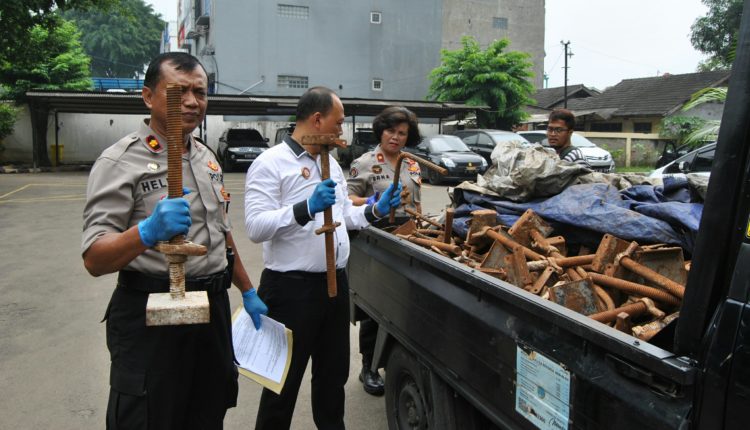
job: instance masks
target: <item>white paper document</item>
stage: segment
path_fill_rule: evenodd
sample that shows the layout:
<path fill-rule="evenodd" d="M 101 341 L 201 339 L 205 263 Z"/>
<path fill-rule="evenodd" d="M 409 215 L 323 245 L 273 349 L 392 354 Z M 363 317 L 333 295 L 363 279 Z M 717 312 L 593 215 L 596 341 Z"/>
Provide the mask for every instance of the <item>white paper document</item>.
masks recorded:
<path fill-rule="evenodd" d="M 232 335 L 235 355 L 240 367 L 272 383 L 267 384 L 251 375 L 246 375 L 273 390 L 279 392 L 283 385 L 291 358 L 291 332 L 282 324 L 264 315 L 261 315 L 261 330 L 256 330 L 249 315 L 241 309 L 236 312 L 232 327 Z"/>

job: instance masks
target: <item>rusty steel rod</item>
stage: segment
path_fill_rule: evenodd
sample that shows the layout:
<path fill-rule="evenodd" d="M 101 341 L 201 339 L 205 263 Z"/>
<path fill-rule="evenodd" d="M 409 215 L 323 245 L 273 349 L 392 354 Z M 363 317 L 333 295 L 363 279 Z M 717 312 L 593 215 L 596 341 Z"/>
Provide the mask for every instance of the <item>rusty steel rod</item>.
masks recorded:
<path fill-rule="evenodd" d="M 520 244 L 511 238 L 505 236 L 488 227 L 486 228 L 487 229 L 475 234 L 475 236 L 481 236 L 485 235 L 499 242 L 507 248 L 512 249 L 517 246 L 521 248 L 523 252 L 526 257 L 532 260 L 545 260 L 545 257 L 526 247 Z"/>
<path fill-rule="evenodd" d="M 681 300 L 664 291 L 651 287 L 600 274 L 589 271 L 589 275 L 593 281 L 601 285 L 620 290 L 630 293 L 650 298 L 669 305 L 677 307 L 681 305 Z"/>
<path fill-rule="evenodd" d="M 451 243 L 453 222 L 454 216 L 454 212 L 455 212 L 453 208 L 447 208 L 445 214 L 445 220 L 443 242 L 446 243 Z"/>
<path fill-rule="evenodd" d="M 436 222 L 426 217 L 420 213 L 408 208 L 404 208 L 405 212 L 421 221 L 427 222 L 428 224 L 432 225 L 441 229 L 443 228 L 442 224 Z"/>
<path fill-rule="evenodd" d="M 405 152 L 401 152 L 396 160 L 396 165 L 394 171 L 393 190 L 397 188 L 399 181 L 401 164 L 404 158 L 409 158 L 423 166 L 431 170 L 433 170 L 444 176 L 449 172 L 445 169 L 429 161 L 412 154 Z M 395 208 L 391 208 L 390 212 L 389 221 L 391 224 L 395 223 Z"/>
<path fill-rule="evenodd" d="M 413 243 L 430 248 L 430 247 L 434 247 L 444 251 L 449 252 L 455 255 L 461 255 L 461 248 L 456 245 L 446 244 L 440 241 L 430 239 L 420 238 L 412 236 L 402 235 L 399 234 L 398 237 L 405 239 Z"/>
<path fill-rule="evenodd" d="M 627 269 L 634 273 L 664 289 L 672 295 L 682 299 L 684 296 L 685 287 L 682 285 L 670 279 L 647 267 L 638 263 L 630 257 L 624 257 L 620 259 L 620 264 Z"/>
<path fill-rule="evenodd" d="M 624 312 L 628 314 L 632 317 L 635 317 L 640 315 L 647 311 L 647 307 L 645 303 L 641 302 L 637 302 L 613 309 L 589 315 L 590 318 L 603 323 L 610 323 L 616 319 L 618 314 Z"/>

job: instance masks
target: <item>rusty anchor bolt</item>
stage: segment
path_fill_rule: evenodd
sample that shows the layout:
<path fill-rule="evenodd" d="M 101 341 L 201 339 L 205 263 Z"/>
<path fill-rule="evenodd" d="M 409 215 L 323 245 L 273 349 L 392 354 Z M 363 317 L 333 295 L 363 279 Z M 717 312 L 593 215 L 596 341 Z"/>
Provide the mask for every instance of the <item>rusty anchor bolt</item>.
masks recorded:
<path fill-rule="evenodd" d="M 615 309 L 589 315 L 589 317 L 599 322 L 606 323 L 610 323 L 617 319 L 618 315 L 623 312 L 628 314 L 632 317 L 636 317 L 641 315 L 645 312 L 649 312 L 653 316 L 658 319 L 664 318 L 665 313 L 656 307 L 654 302 L 650 298 L 642 297 L 637 302 L 628 304 Z"/>
<path fill-rule="evenodd" d="M 333 223 L 332 208 L 329 207 L 324 210 L 324 222 L 323 226 L 315 231 L 317 235 L 325 233 L 326 269 L 328 296 L 333 298 L 337 295 L 336 272 L 336 259 L 334 245 L 334 234 L 335 230 L 341 223 Z M 315 134 L 302 136 L 301 141 L 302 145 L 315 146 L 320 147 L 321 179 L 324 181 L 330 178 L 330 170 L 329 149 L 332 145 L 341 148 L 346 147 L 346 141 L 338 138 L 337 134 Z"/>
<path fill-rule="evenodd" d="M 627 292 L 627 293 L 650 298 L 674 307 L 677 307 L 681 304 L 679 299 L 664 291 L 655 288 L 616 278 L 592 272 L 587 273 L 595 283 L 612 288 Z"/>
<path fill-rule="evenodd" d="M 449 172 L 445 169 L 431 162 L 409 153 L 401 152 L 396 160 L 396 165 L 394 171 L 393 187 L 394 189 L 398 186 L 401 168 L 401 164 L 404 158 L 409 158 L 416 162 L 422 166 L 434 171 L 435 171 L 444 176 Z M 395 208 L 391 208 L 390 212 L 389 221 L 391 224 L 395 223 Z"/>

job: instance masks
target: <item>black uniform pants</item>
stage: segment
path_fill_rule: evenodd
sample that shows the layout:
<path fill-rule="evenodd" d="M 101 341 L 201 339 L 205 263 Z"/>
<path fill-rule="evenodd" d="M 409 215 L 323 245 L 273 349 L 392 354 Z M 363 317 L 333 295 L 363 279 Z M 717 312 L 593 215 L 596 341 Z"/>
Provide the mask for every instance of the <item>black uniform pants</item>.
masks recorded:
<path fill-rule="evenodd" d="M 222 429 L 227 408 L 235 406 L 238 392 L 238 373 L 235 365 L 231 336 L 230 308 L 226 288 L 219 288 L 209 293 L 210 324 L 146 327 L 145 314 L 148 293 L 142 285 L 127 285 L 122 275 L 107 310 L 107 344 L 111 355 L 110 392 L 107 413 L 107 428 L 112 430 L 133 429 Z"/>
<path fill-rule="evenodd" d="M 368 365 L 372 363 L 378 328 L 378 324 L 368 316 L 359 321 L 359 349 L 362 356 L 363 365 Z"/>
<path fill-rule="evenodd" d="M 293 349 L 290 367 L 282 392 L 278 395 L 265 388 L 262 393 L 256 423 L 256 430 L 282 430 L 290 427 L 298 392 L 308 361 L 312 357 L 312 404 L 314 421 L 318 429 L 344 429 L 344 409 L 345 399 L 344 386 L 348 378 L 349 368 L 349 300 L 347 276 L 343 270 L 337 271 L 337 297 L 328 298 L 325 273 L 293 272 L 278 272 L 265 269 L 262 274 L 259 289 L 259 295 L 269 308 L 268 316 L 282 323 L 293 332 Z"/>

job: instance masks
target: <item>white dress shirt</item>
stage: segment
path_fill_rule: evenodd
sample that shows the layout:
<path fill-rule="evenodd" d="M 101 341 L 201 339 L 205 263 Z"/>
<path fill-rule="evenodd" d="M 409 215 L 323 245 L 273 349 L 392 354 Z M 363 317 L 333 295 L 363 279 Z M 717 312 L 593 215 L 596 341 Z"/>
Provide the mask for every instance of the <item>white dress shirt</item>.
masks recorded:
<path fill-rule="evenodd" d="M 269 269 L 282 272 L 297 270 L 311 272 L 326 272 L 326 262 L 324 234 L 317 235 L 314 231 L 323 225 L 323 211 L 315 214 L 314 219 L 310 217 L 307 202 L 317 185 L 322 181 L 319 156 L 314 157 L 288 136 L 283 142 L 265 151 L 253 162 L 247 173 L 245 188 L 245 223 L 248 236 L 253 242 L 263 243 L 264 266 Z M 372 205 L 364 206 L 354 206 L 348 197 L 345 177 L 335 159 L 329 155 L 330 177 L 335 183 L 336 202 L 332 207 L 333 221 L 342 223 L 334 232 L 334 247 L 336 258 L 336 267 L 340 269 L 346 266 L 350 250 L 347 229 L 363 229 L 376 219 Z"/>

